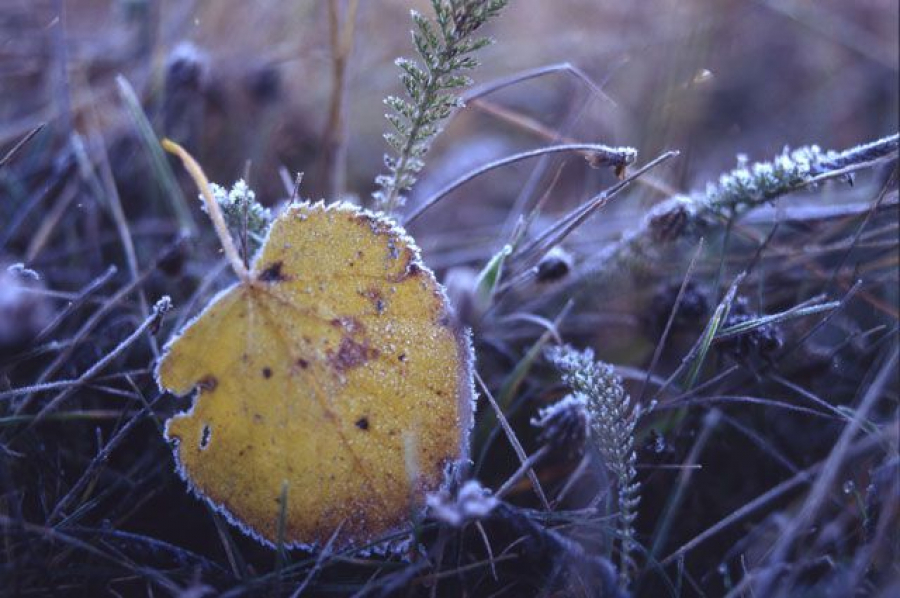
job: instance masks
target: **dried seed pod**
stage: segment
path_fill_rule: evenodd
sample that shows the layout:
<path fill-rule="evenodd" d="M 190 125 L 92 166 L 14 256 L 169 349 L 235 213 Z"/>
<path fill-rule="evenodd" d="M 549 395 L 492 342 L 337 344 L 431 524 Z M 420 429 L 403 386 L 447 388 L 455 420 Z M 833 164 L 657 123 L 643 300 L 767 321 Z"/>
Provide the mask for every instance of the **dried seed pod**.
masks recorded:
<path fill-rule="evenodd" d="M 175 47 L 167 58 L 165 74 L 165 86 L 167 94 L 186 89 L 197 91 L 202 89 L 207 80 L 209 68 L 208 57 L 196 46 L 189 42 L 182 42 Z"/>
<path fill-rule="evenodd" d="M 282 80 L 280 72 L 277 65 L 267 64 L 253 69 L 248 74 L 245 80 L 246 88 L 251 98 L 263 105 L 275 102 L 280 98 L 282 91 Z"/>
<path fill-rule="evenodd" d="M 561 400 L 540 410 L 537 417 L 531 420 L 532 425 L 541 428 L 538 438 L 539 442 L 546 445 L 553 451 L 564 456 L 568 459 L 578 458 L 584 453 L 586 442 L 589 434 L 590 416 L 587 409 L 587 403 L 584 395 L 576 393 L 568 395 Z"/>
<path fill-rule="evenodd" d="M 710 305 L 706 292 L 697 284 L 693 281 L 688 281 L 685 286 L 684 292 L 678 305 L 678 309 L 672 324 L 675 329 L 697 323 L 709 313 Z M 649 314 L 649 323 L 650 332 L 654 335 L 659 335 L 664 330 L 674 308 L 682 285 L 681 281 L 665 283 L 657 290 L 652 299 Z"/>
<path fill-rule="evenodd" d="M 189 145 L 195 145 L 199 140 L 202 130 L 205 113 L 206 94 L 209 87 L 209 59 L 199 48 L 188 42 L 182 42 L 176 46 L 168 56 L 165 71 L 164 99 L 162 109 L 163 127 L 167 136 Z"/>
<path fill-rule="evenodd" d="M 690 198 L 682 197 L 675 197 L 657 205 L 647 216 L 647 225 L 652 239 L 657 243 L 667 243 L 675 241 L 684 236 L 694 217 L 694 208 Z"/>
<path fill-rule="evenodd" d="M 560 247 L 557 246 L 550 250 L 540 261 L 536 267 L 536 280 L 540 283 L 552 283 L 563 279 L 573 270 L 573 261 L 571 255 Z"/>
<path fill-rule="evenodd" d="M 756 359 L 762 359 L 767 362 L 772 362 L 778 349 L 783 345 L 783 334 L 780 326 L 776 324 L 764 324 L 751 329 L 740 335 L 727 339 L 720 344 L 720 350 L 729 355 L 737 361 L 743 362 Z M 742 296 L 736 299 L 724 324 L 724 329 L 759 318 L 760 316 L 749 308 L 747 298 Z"/>

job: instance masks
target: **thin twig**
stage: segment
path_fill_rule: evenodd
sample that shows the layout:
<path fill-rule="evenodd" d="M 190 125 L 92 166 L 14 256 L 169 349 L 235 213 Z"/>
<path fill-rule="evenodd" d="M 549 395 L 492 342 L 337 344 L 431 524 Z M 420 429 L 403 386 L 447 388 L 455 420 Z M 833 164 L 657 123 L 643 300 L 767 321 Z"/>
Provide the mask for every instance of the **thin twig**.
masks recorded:
<path fill-rule="evenodd" d="M 323 143 L 322 155 L 324 178 L 327 183 L 327 195 L 335 199 L 341 198 L 344 191 L 346 162 L 346 108 L 347 66 L 353 50 L 356 19 L 358 10 L 359 0 L 349 0 L 343 20 L 340 14 L 340 0 L 328 0 L 328 10 L 332 60 L 332 91 L 328 118 L 325 132 L 322 137 Z"/>
<path fill-rule="evenodd" d="M 117 273 L 117 269 L 114 265 L 110 265 L 105 272 L 87 284 L 76 296 L 69 300 L 66 306 L 38 333 L 33 342 L 35 344 L 42 342 L 64 321 L 64 319 L 82 305 L 86 299 L 98 289 L 105 284 Z"/>

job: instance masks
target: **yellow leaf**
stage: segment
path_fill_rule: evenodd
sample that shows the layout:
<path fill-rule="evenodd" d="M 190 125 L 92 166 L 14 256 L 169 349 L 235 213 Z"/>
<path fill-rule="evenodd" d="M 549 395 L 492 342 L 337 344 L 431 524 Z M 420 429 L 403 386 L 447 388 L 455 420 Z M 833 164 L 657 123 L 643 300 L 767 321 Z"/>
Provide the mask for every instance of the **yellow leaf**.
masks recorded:
<path fill-rule="evenodd" d="M 292 205 L 277 218 L 247 277 L 221 294 L 169 344 L 157 367 L 160 386 L 182 396 L 198 388 L 193 408 L 168 420 L 165 437 L 174 441 L 179 471 L 191 488 L 249 534 L 266 543 L 276 544 L 282 512 L 284 543 L 289 546 L 323 545 L 337 532 L 334 546 L 368 543 L 404 526 L 412 513 L 424 503 L 426 492 L 438 489 L 445 482 L 449 466 L 464 458 L 472 421 L 472 359 L 468 336 L 452 324 L 444 291 L 421 261 L 413 241 L 391 221 L 346 204 L 330 205 L 301 203 Z M 286 506 L 279 504 L 286 484 Z"/>

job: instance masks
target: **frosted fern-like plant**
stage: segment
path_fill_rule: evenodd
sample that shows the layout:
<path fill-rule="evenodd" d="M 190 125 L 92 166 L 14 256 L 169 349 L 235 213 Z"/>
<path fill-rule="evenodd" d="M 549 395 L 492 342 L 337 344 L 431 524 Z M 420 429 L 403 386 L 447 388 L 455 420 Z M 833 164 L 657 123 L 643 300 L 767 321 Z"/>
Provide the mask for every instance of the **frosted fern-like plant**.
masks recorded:
<path fill-rule="evenodd" d="M 824 151 L 814 144 L 792 150 L 787 149 L 770 161 L 750 163 L 746 155 L 739 155 L 737 168 L 720 176 L 717 182 L 707 184 L 705 192 L 686 196 L 678 196 L 660 204 L 649 214 L 646 224 L 655 240 L 676 238 L 710 224 L 718 217 L 736 216 L 774 199 L 812 184 L 820 177 L 841 172 L 846 168 L 867 164 L 894 154 L 898 151 L 898 136 L 894 135 L 842 151 Z M 680 224 L 676 229 L 671 228 L 674 221 Z"/>
<path fill-rule="evenodd" d="M 213 196 L 220 207 L 226 222 L 230 230 L 238 232 L 238 238 L 242 244 L 245 256 L 252 256 L 262 243 L 272 218 L 271 211 L 260 204 L 256 199 L 255 192 L 248 186 L 244 180 L 238 180 L 232 187 L 230 191 L 214 183 L 210 184 Z"/>
<path fill-rule="evenodd" d="M 385 115 L 395 130 L 384 135 L 394 154 L 385 156 L 386 173 L 375 178 L 378 189 L 374 194 L 375 205 L 379 210 L 390 213 L 405 203 L 405 194 L 411 189 L 424 165 L 424 157 L 447 117 L 461 105 L 461 99 L 453 92 L 471 84 L 471 79 L 463 74 L 479 65 L 473 54 L 492 42 L 489 38 L 474 35 L 485 23 L 500 12 L 509 0 L 431 0 L 436 17 L 433 22 L 417 12 L 412 10 L 413 27 L 412 38 L 422 62 L 401 58 L 395 62 L 402 69 L 401 80 L 409 99 L 392 96 L 386 97 L 385 102 L 392 111 Z"/>
<path fill-rule="evenodd" d="M 830 178 L 852 176 L 851 172 L 897 156 L 900 137 L 896 134 L 841 151 L 825 151 L 814 145 L 791 150 L 787 149 L 770 160 L 752 163 L 744 156 L 738 156 L 738 167 L 720 176 L 717 181 L 707 184 L 705 190 L 687 195 L 676 195 L 658 204 L 649 211 L 639 227 L 628 232 L 619 241 L 608 246 L 592 261 L 599 265 L 590 271 L 597 276 L 623 271 L 636 272 L 666 256 L 672 243 L 701 237 L 709 231 L 721 227 L 722 223 L 778 198 Z"/>
<path fill-rule="evenodd" d="M 635 566 L 632 556 L 635 546 L 633 525 L 640 500 L 640 484 L 636 479 L 634 439 L 634 431 L 637 419 L 636 414 L 618 376 L 610 365 L 595 360 L 593 351 L 589 349 L 579 351 L 569 346 L 551 347 L 547 352 L 547 357 L 561 373 L 562 380 L 571 390 L 576 400 L 584 402 L 590 415 L 590 426 L 593 439 L 607 467 L 615 481 L 618 511 L 617 522 L 618 533 L 621 539 L 619 575 L 621 586 L 627 586 Z"/>
<path fill-rule="evenodd" d="M 772 161 L 751 163 L 745 154 L 738 155 L 736 168 L 720 177 L 717 183 L 709 183 L 702 201 L 714 212 L 723 213 L 738 212 L 783 194 L 788 191 L 807 184 L 811 179 L 827 170 L 824 166 L 838 155 L 834 152 L 823 152 L 816 144 L 791 150 L 786 149 Z"/>

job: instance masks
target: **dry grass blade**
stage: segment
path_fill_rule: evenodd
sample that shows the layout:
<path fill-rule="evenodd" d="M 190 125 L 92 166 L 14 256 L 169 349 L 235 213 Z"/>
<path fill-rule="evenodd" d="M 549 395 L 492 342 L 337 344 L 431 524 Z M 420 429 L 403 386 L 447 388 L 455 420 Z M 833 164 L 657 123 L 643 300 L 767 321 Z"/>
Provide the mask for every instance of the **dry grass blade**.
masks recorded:
<path fill-rule="evenodd" d="M 528 462 L 528 458 L 520 442 L 516 436 L 514 431 L 507 420 L 502 410 L 495 400 L 492 394 L 476 371 L 476 379 L 482 391 L 492 407 L 497 419 L 514 449 L 519 459 L 523 466 Z M 527 474 L 534 490 L 545 510 L 550 511 L 551 509 L 549 502 L 532 467 L 527 467 Z"/>
<path fill-rule="evenodd" d="M 44 417 L 55 409 L 64 401 L 72 395 L 77 388 L 91 380 L 112 363 L 146 332 L 159 327 L 162 318 L 172 307 L 171 301 L 168 297 L 164 297 L 155 304 L 151 314 L 126 338 L 111 351 L 80 376 L 75 383 L 69 386 L 43 406 L 28 426 L 33 426 L 40 422 Z"/>
<path fill-rule="evenodd" d="M 493 161 L 460 177 L 424 201 L 404 219 L 404 225 L 408 226 L 444 198 L 457 189 L 476 178 L 486 173 L 511 164 L 536 157 L 557 153 L 567 153 L 572 152 L 587 153 L 593 156 L 598 156 L 598 160 L 615 164 L 629 164 L 635 159 L 635 151 L 629 148 L 613 148 L 600 144 L 573 143 L 550 146 L 520 153 Z M 636 178 L 634 174 L 629 180 Z M 645 167 L 642 172 L 649 168 Z"/>
<path fill-rule="evenodd" d="M 41 123 L 36 126 L 23 137 L 0 159 L 0 169 L 2 169 L 7 163 L 11 161 L 14 156 L 46 126 L 46 123 Z"/>
<path fill-rule="evenodd" d="M 153 165 L 155 177 L 161 186 L 164 194 L 170 202 L 170 206 L 182 229 L 192 236 L 196 235 L 197 227 L 173 172 L 160 148 L 157 138 L 147 118 L 132 86 L 125 77 L 119 76 L 116 80 L 120 95 L 134 123 L 143 144 L 150 156 Z"/>
<path fill-rule="evenodd" d="M 838 440 L 822 467 L 822 472 L 815 482 L 799 513 L 788 521 L 786 528 L 779 537 L 766 560 L 769 564 L 779 565 L 787 559 L 788 553 L 799 534 L 817 515 L 832 489 L 843 464 L 848 457 L 852 442 L 862 427 L 869 414 L 883 396 L 884 388 L 896 374 L 900 350 L 895 343 L 878 368 L 877 374 L 861 398 L 858 406 L 853 413 L 853 419 L 847 423 Z M 775 585 L 780 582 L 786 587 L 792 587 L 791 578 L 796 576 L 796 571 L 788 572 L 786 581 L 780 581 L 777 576 L 770 571 L 760 577 L 758 591 L 764 595 L 773 595 Z"/>
<path fill-rule="evenodd" d="M 633 172 L 620 182 L 589 200 L 559 220 L 536 239 L 513 255 L 518 270 L 528 267 L 557 245 L 586 220 L 594 212 L 605 205 L 612 199 L 644 174 L 659 165 L 679 155 L 678 151 L 670 151 L 659 156 Z"/>

